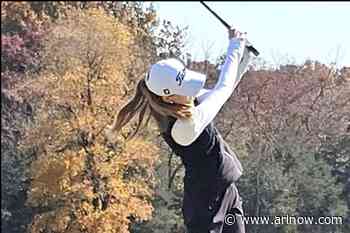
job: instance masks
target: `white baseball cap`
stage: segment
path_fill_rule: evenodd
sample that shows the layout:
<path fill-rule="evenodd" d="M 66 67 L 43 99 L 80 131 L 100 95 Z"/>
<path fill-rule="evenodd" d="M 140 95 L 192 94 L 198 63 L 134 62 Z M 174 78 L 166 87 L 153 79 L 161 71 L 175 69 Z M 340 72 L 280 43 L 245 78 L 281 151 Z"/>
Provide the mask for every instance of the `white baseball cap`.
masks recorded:
<path fill-rule="evenodd" d="M 205 75 L 188 69 L 178 60 L 174 58 L 165 59 L 153 64 L 145 80 L 147 88 L 156 95 L 161 96 L 177 95 L 188 96 L 195 96 L 204 86 L 206 79 Z"/>

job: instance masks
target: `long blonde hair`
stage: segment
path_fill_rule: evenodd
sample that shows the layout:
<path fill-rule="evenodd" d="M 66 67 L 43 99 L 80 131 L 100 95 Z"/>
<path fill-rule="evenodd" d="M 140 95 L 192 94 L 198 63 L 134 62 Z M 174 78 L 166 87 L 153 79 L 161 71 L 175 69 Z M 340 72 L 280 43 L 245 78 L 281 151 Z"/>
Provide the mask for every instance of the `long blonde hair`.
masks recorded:
<path fill-rule="evenodd" d="M 131 121 L 134 116 L 139 113 L 136 129 L 131 136 L 127 137 L 130 139 L 134 137 L 138 133 L 148 111 L 148 116 L 146 120 L 142 129 L 148 126 L 148 124 L 152 115 L 157 122 L 159 127 L 161 127 L 161 122 L 165 117 L 169 117 L 179 118 L 183 119 L 191 117 L 191 114 L 188 115 L 184 112 L 190 108 L 191 108 L 191 104 L 186 105 L 178 104 L 172 104 L 164 102 L 161 97 L 149 91 L 145 83 L 144 78 L 138 82 L 135 95 L 119 112 L 115 117 L 113 122 L 109 130 L 110 133 L 119 133 L 124 126 Z"/>

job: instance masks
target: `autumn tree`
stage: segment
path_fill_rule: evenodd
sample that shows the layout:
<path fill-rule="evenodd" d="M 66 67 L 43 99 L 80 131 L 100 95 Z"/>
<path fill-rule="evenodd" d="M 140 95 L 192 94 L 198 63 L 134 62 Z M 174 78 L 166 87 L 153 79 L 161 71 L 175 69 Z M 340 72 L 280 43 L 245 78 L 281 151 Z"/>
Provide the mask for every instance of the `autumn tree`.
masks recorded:
<path fill-rule="evenodd" d="M 1 193 L 1 204 L 2 220 L 1 229 L 6 232 L 21 232 L 25 230 L 25 226 L 31 219 L 31 212 L 30 208 L 24 206 L 28 184 L 27 168 L 32 159 L 31 153 L 23 154 L 17 149 L 17 144 L 21 137 L 21 123 L 30 120 L 33 112 L 29 102 L 25 99 L 21 100 L 17 98 L 17 94 L 13 90 L 15 84 L 20 82 L 27 77 L 26 72 L 34 72 L 40 69 L 40 54 L 42 37 L 45 32 L 45 28 L 43 25 L 43 19 L 33 12 L 28 2 L 16 2 L 2 1 L 1 4 L 1 182 L 2 186 Z"/>
<path fill-rule="evenodd" d="M 51 124 L 51 118 L 44 120 L 42 111 L 52 112 L 50 109 L 57 109 L 53 112 L 63 112 L 69 115 L 70 105 L 77 99 L 71 98 L 63 103 L 51 106 L 48 102 L 50 97 L 46 94 L 51 92 L 52 82 L 48 82 L 47 77 L 66 77 L 79 70 L 84 64 L 88 64 L 86 70 L 90 70 L 89 79 L 106 79 L 99 76 L 102 69 L 102 75 L 108 72 L 114 72 L 100 66 L 100 61 L 94 61 L 87 53 L 85 58 L 78 49 L 90 52 L 88 47 L 81 48 L 83 44 L 90 45 L 92 40 L 68 41 L 67 36 L 58 39 L 60 33 L 72 33 L 72 23 L 67 31 L 62 22 L 68 17 L 72 22 L 71 10 L 77 10 L 81 12 L 98 7 L 106 15 L 118 19 L 119 24 L 124 25 L 132 36 L 128 42 L 128 52 L 123 55 L 133 54 L 131 56 L 117 60 L 122 62 L 128 60 L 128 65 L 118 65 L 125 79 L 116 81 L 120 82 L 119 90 L 111 93 L 113 96 L 120 92 L 122 101 L 126 101 L 133 91 L 135 82 L 142 77 L 151 62 L 155 61 L 160 50 L 167 51 L 167 43 L 158 44 L 166 35 L 156 35 L 155 28 L 158 24 L 152 4 L 145 9 L 142 2 L 110 2 L 98 1 L 91 2 L 2 2 L 2 61 L 7 70 L 26 73 L 23 78 L 33 78 L 23 83 L 21 78 L 18 83 L 14 82 L 19 77 L 18 73 L 2 73 L 2 83 L 11 88 L 16 85 L 11 91 L 12 96 L 8 97 L 9 92 L 2 92 L 2 107 L 2 117 L 2 121 L 6 120 L 10 124 L 2 124 L 2 138 L 8 129 L 12 140 L 2 140 L 2 151 L 9 150 L 8 156 L 2 157 L 2 178 L 6 178 L 2 201 L 9 207 L 3 210 L 2 220 L 11 222 L 11 226 L 7 224 L 2 225 L 6 231 L 12 227 L 16 231 L 24 231 L 23 224 L 30 219 L 33 211 L 30 207 L 34 207 L 35 212 L 44 207 L 30 204 L 26 207 L 20 202 L 16 201 L 16 205 L 11 204 L 10 197 L 14 196 L 13 200 L 18 200 L 17 194 L 12 187 L 19 190 L 24 194 L 21 200 L 26 201 L 26 192 L 29 182 L 37 174 L 35 169 L 28 172 L 28 168 L 41 152 L 42 145 L 38 145 L 40 137 L 26 138 L 20 151 L 17 150 L 17 142 L 23 130 L 23 126 L 27 124 L 27 133 L 38 125 Z M 83 108 L 94 107 L 91 95 L 98 93 L 89 84 L 85 85 L 81 82 L 85 89 L 79 95 Z M 106 105 L 108 118 L 119 109 L 121 104 L 116 107 Z M 18 178 L 20 163 L 24 178 L 14 180 L 14 172 Z M 85 33 L 80 24 L 77 27 L 74 33 Z M 41 158 L 31 166 L 37 166 L 44 162 Z M 47 39 L 54 35 L 57 40 L 47 43 Z M 14 128 L 15 118 L 18 114 L 18 126 Z M 55 84 L 53 92 L 61 93 Z M 29 34 L 23 33 L 34 29 L 34 33 Z M 48 87 L 47 92 L 43 93 L 43 86 Z M 34 115 L 38 115 L 36 121 L 32 122 Z M 68 140 L 68 148 L 74 143 Z M 27 39 L 23 35 L 35 36 Z M 112 53 L 120 52 L 118 47 Z M 21 119 L 28 116 L 29 121 Z M 60 136 L 69 138 L 69 134 Z M 50 208 L 54 208 L 55 204 L 50 204 Z M 16 135 L 14 142 L 11 135 Z M 181 36 L 175 32 L 171 35 Z M 37 133 L 44 129 L 39 127 Z M 60 55 L 66 58 L 60 60 Z M 117 96 L 113 103 L 119 100 Z M 82 16 L 75 13 L 75 17 Z M 40 33 L 37 33 L 36 29 L 40 29 Z M 99 43 L 92 43 L 93 47 Z M 95 48 L 96 52 L 102 48 Z M 86 74 L 79 74 L 81 78 Z M 28 142 L 36 146 L 31 147 Z M 17 220 L 22 220 L 19 225 Z M 44 34 L 48 33 L 42 40 Z M 177 45 L 173 43 L 172 48 Z M 94 69 L 96 63 L 98 68 Z M 55 213 L 51 211 L 52 217 Z M 45 42 L 44 47 L 41 42 Z M 55 98 L 60 98 L 58 94 Z M 39 228 L 46 225 L 42 224 Z"/>
<path fill-rule="evenodd" d="M 134 39 L 134 35 L 130 29 L 97 7 L 92 9 L 67 11 L 67 16 L 57 20 L 52 26 L 44 41 L 44 68 L 39 77 L 31 79 L 16 88 L 24 98 L 36 99 L 34 122 L 27 125 L 21 148 L 23 151 L 34 150 L 37 157 L 31 166 L 31 183 L 27 204 L 35 209 L 35 216 L 30 227 L 31 232 L 128 232 L 128 226 L 131 220 L 145 220 L 149 218 L 153 209 L 150 203 L 153 176 L 152 171 L 157 155 L 155 147 L 150 143 L 141 139 L 126 142 L 124 136 L 130 132 L 131 128 L 125 130 L 118 140 L 117 147 L 111 147 L 101 133 L 114 114 L 129 97 L 124 95 L 124 83 L 127 78 L 125 70 L 132 65 L 133 55 L 128 48 Z"/>

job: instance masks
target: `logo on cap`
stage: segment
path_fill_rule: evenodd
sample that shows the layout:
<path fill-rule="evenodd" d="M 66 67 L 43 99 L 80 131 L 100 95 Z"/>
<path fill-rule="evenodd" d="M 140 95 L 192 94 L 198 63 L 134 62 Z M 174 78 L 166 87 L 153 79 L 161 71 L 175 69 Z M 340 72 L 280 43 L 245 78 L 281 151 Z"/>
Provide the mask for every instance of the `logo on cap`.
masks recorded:
<path fill-rule="evenodd" d="M 168 89 L 163 89 L 164 94 L 168 95 L 169 93 L 170 95 L 170 90 Z"/>
<path fill-rule="evenodd" d="M 182 84 L 183 78 L 184 80 L 185 72 L 186 68 L 183 69 L 183 70 L 178 73 L 176 77 L 176 81 L 177 81 L 179 86 L 183 85 Z"/>

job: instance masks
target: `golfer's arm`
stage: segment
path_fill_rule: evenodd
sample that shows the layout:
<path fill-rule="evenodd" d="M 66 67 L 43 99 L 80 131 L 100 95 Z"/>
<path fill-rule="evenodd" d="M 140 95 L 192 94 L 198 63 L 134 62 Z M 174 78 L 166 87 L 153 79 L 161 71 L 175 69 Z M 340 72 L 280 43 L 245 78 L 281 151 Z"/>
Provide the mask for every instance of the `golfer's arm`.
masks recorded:
<path fill-rule="evenodd" d="M 214 89 L 209 92 L 205 93 L 205 99 L 197 106 L 193 110 L 193 114 L 192 118 L 183 120 L 182 119 L 178 119 L 173 126 L 171 133 L 174 140 L 179 144 L 185 146 L 189 145 L 197 139 L 207 125 L 213 120 L 224 104 L 232 94 L 235 87 L 237 79 L 239 62 L 243 53 L 245 43 L 235 40 L 231 40 L 224 65 L 222 69 L 217 83 Z"/>
<path fill-rule="evenodd" d="M 231 92 L 230 96 L 238 83 L 240 77 L 238 75 L 239 63 L 243 55 L 245 46 L 245 42 L 237 40 L 238 39 L 231 39 L 228 47 L 227 52 L 226 58 L 217 82 L 214 88 L 214 89 L 229 88 L 230 88 Z"/>
<path fill-rule="evenodd" d="M 241 62 L 238 68 L 238 71 L 234 86 L 233 90 L 234 89 L 235 89 L 240 81 L 247 70 L 251 61 L 254 56 L 245 46 L 244 53 L 244 54 Z M 197 93 L 196 97 L 199 103 L 202 103 L 210 94 L 214 89 L 215 88 L 210 89 L 202 88 L 198 94 Z"/>

